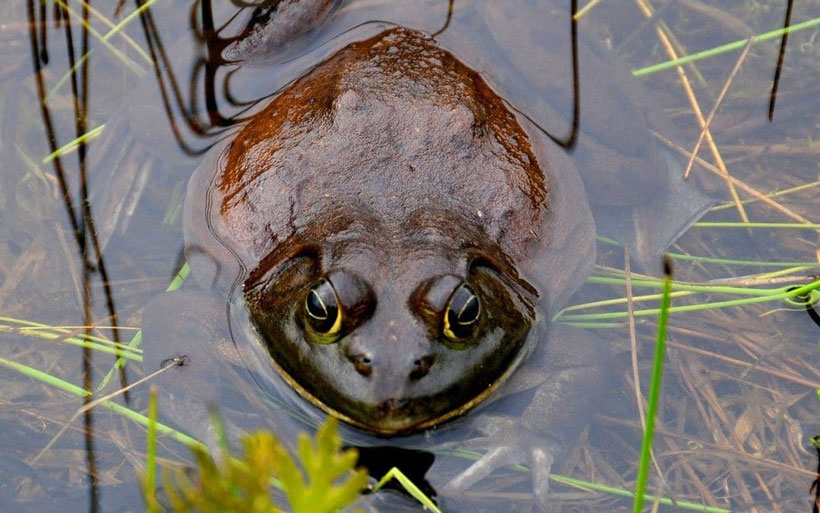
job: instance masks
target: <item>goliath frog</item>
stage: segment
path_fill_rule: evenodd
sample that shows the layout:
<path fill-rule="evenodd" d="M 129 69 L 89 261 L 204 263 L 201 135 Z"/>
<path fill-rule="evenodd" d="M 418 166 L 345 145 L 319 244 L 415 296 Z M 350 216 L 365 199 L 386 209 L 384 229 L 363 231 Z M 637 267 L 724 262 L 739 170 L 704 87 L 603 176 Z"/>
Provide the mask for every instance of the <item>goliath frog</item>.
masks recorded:
<path fill-rule="evenodd" d="M 531 467 L 535 497 L 545 505 L 552 459 L 586 421 L 607 380 L 607 348 L 587 335 L 552 326 L 549 320 L 589 273 L 595 257 L 595 223 L 586 196 L 592 190 L 605 199 L 594 211 L 627 221 L 623 236 L 647 261 L 706 204 L 692 199 L 669 167 L 670 161 L 650 140 L 645 113 L 635 100 L 620 101 L 625 93 L 592 83 L 580 89 L 597 100 L 605 90 L 613 98 L 582 119 L 593 125 L 578 147 L 581 175 L 565 149 L 552 142 L 534 121 L 559 119 L 539 96 L 530 110 L 520 102 L 522 87 L 484 77 L 470 66 L 483 68 L 482 45 L 504 45 L 520 21 L 493 1 L 456 15 L 485 17 L 487 30 L 480 44 L 449 35 L 440 43 L 425 32 L 396 26 L 346 45 L 288 86 L 206 158 L 189 182 L 185 211 L 186 257 L 203 292 L 177 292 L 161 297 L 145 310 L 146 362 L 154 367 L 173 355 L 187 355 L 188 364 L 167 375 L 175 395 L 193 394 L 201 403 L 227 404 L 217 380 L 221 367 L 242 364 L 257 384 L 269 381 L 283 402 L 314 416 L 321 410 L 346 422 L 357 442 L 419 445 L 419 432 L 428 446 L 470 435 L 460 446 L 484 447 L 486 454 L 449 484 L 464 489 L 499 467 L 522 462 Z M 511 52 L 505 66 L 519 69 L 516 79 L 547 91 L 545 68 L 521 69 L 528 54 Z M 524 394 L 529 399 L 525 407 L 490 410 L 483 407 Z M 621 120 L 633 133 L 621 144 L 624 129 L 595 123 Z M 643 225 L 659 229 L 650 237 L 639 236 Z M 676 221 L 669 225 L 666 204 L 674 205 Z M 262 414 L 258 421 L 276 429 L 276 421 Z M 530 2 L 515 2 L 521 19 Z"/>

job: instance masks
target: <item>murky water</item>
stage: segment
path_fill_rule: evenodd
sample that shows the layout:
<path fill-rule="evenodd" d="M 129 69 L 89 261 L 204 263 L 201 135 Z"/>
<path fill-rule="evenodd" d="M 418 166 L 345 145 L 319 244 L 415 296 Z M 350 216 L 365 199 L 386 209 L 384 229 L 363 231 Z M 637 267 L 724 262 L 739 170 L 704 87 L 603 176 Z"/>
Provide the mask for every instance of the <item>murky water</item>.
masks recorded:
<path fill-rule="evenodd" d="M 289 446 L 299 431 L 312 429 L 324 414 L 287 390 L 250 336 L 237 297 L 222 291 L 219 305 L 232 316 L 230 336 L 241 350 L 221 359 L 195 345 L 219 339 L 206 329 L 203 276 L 188 276 L 180 291 L 163 294 L 184 263 L 183 206 L 188 180 L 211 146 L 228 139 L 277 92 L 344 47 L 397 25 L 424 31 L 483 77 L 508 103 L 559 140 L 571 132 L 572 78 L 568 13 L 538 1 L 531 16 L 481 17 L 472 2 L 456 1 L 449 15 L 447 1 L 386 2 L 377 0 L 340 2 L 307 27 L 297 22 L 259 44 L 257 37 L 234 39 L 265 11 L 226 5 L 181 5 L 159 0 L 137 14 L 129 3 L 116 15 L 113 5 L 94 6 L 87 71 L 69 75 L 69 67 L 83 55 L 82 6 L 70 4 L 71 48 L 66 42 L 67 23 L 56 24 L 54 4 L 12 3 L 2 6 L 0 88 L 4 97 L 0 141 L 0 427 L 0 511 L 142 511 L 138 477 L 144 469 L 145 428 L 118 410 L 99 406 L 77 415 L 84 401 L 70 385 L 94 390 L 95 399 L 144 377 L 177 352 L 195 358 L 189 373 L 170 371 L 149 380 L 160 388 L 161 420 L 210 443 L 206 408 L 216 403 L 230 427 L 274 429 Z M 650 492 L 677 502 L 666 511 L 704 505 L 727 511 L 810 511 L 818 455 L 808 440 L 819 430 L 817 327 L 802 306 L 790 306 L 772 293 L 817 281 L 818 164 L 817 26 L 799 26 L 820 16 L 820 3 L 795 4 L 790 23 L 801 28 L 788 37 L 771 121 L 768 114 L 780 36 L 699 60 L 683 68 L 703 118 L 714 118 L 698 154 L 712 170 L 696 163 L 690 173 L 718 202 L 703 222 L 785 223 L 751 228 L 703 223 L 688 229 L 672 247 L 679 288 L 672 307 L 716 303 L 719 308 L 673 312 L 655 450 L 658 469 L 650 471 Z M 675 68 L 644 74 L 640 69 L 671 58 L 660 40 L 667 36 L 677 54 L 691 54 L 782 27 L 786 7 L 753 2 L 717 8 L 698 2 L 657 4 L 651 14 L 628 2 L 604 2 L 585 13 L 579 26 L 581 81 L 581 134 L 628 152 L 654 136 L 659 147 L 691 152 L 701 127 Z M 625 218 L 615 209 L 609 218 L 599 212 L 598 265 L 557 321 L 588 330 L 612 351 L 605 397 L 553 466 L 553 473 L 622 490 L 633 490 L 640 447 L 641 417 L 636 406 L 624 279 L 624 249 L 608 240 Z M 426 451 L 416 455 L 369 452 L 370 461 L 404 466 L 445 511 L 531 511 L 533 501 L 527 472 L 499 470 L 465 492 L 444 486 L 472 462 L 453 449 L 473 449 L 466 421 L 501 409 L 495 404 L 434 432 L 380 440 L 348 426 L 342 434 L 356 446 L 394 445 Z M 656 313 L 658 285 L 632 275 L 638 371 L 644 395 L 650 378 Z M 628 510 L 632 500 L 607 491 L 586 491 L 553 481 L 551 498 L 561 511 Z M 563 154 L 612 176 L 598 195 L 617 190 L 617 174 L 632 169 L 612 157 L 596 160 L 582 147 Z M 657 135 L 634 132 L 622 113 L 629 102 L 650 106 Z M 372 495 L 367 504 L 379 511 L 421 510 L 413 500 L 391 490 Z M 140 384 L 111 402 L 144 414 L 148 384 Z M 190 461 L 189 450 L 169 437 L 162 437 L 161 454 L 167 466 Z M 48 155 L 90 130 L 87 147 Z M 130 343 L 144 325 L 138 349 L 111 349 L 109 341 Z M 656 272 L 640 268 L 641 251 L 633 246 L 632 270 Z M 77 346 L 83 337 L 98 337 L 90 350 Z M 120 353 L 128 360 L 121 371 L 113 366 Z M 666 213 L 658 212 L 656 224 L 667 228 Z M 61 384 L 43 382 L 42 373 L 58 378 Z M 505 413 L 520 411 L 527 404 L 511 404 Z M 732 200 L 734 193 L 743 201 L 743 214 Z M 725 168 L 735 180 L 716 179 Z M 728 302 L 758 297 L 749 305 Z M 549 83 L 533 86 L 532 75 Z"/>

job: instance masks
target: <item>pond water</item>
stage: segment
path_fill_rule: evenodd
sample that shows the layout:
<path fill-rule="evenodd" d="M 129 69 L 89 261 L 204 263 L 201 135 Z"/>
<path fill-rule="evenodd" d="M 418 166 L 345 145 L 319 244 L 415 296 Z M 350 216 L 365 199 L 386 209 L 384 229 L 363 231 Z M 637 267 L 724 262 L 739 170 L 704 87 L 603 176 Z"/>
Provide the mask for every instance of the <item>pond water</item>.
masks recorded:
<path fill-rule="evenodd" d="M 399 465 L 445 511 L 535 511 L 531 474 L 518 467 L 544 439 L 520 439 L 522 425 L 556 443 L 549 500 L 556 511 L 630 511 L 641 445 L 643 402 L 650 382 L 660 287 L 657 251 L 668 239 L 675 273 L 665 366 L 648 491 L 664 498 L 663 511 L 811 511 L 819 453 L 809 442 L 820 428 L 819 326 L 800 299 L 784 301 L 790 288 L 818 289 L 820 84 L 816 81 L 820 2 L 798 2 L 789 16 L 792 25 L 779 68 L 780 34 L 746 45 L 746 39 L 783 27 L 786 5 L 750 1 L 717 8 L 702 2 L 603 2 L 583 12 L 577 27 L 581 114 L 576 145 L 561 146 L 573 131 L 573 74 L 569 9 L 544 1 L 301 0 L 254 5 L 164 2 L 95 6 L 83 31 L 83 5 L 31 1 L 0 6 L 0 86 L 3 96 L 0 149 L 0 511 L 144 511 L 139 480 L 145 465 L 145 426 L 129 411 L 145 414 L 150 383 L 159 390 L 160 421 L 213 445 L 208 409 L 216 405 L 233 441 L 244 430 L 268 428 L 293 448 L 298 432 L 314 430 L 326 415 L 307 396 L 342 414 L 281 360 L 275 364 L 250 321 L 242 291 L 279 243 L 274 221 L 303 222 L 292 183 L 266 183 L 240 192 L 250 197 L 264 186 L 272 199 L 233 207 L 237 220 L 223 222 L 216 162 L 230 140 L 251 139 L 242 127 L 311 103 L 297 91 L 323 70 L 374 94 L 401 83 L 391 116 L 335 118 L 353 144 L 339 148 L 320 138 L 300 159 L 313 165 L 368 170 L 370 141 L 418 119 L 429 132 L 459 138 L 459 110 L 444 122 L 420 112 L 429 105 L 468 105 L 474 88 L 482 91 L 483 127 L 498 136 L 503 117 L 523 126 L 547 175 L 546 226 L 532 226 L 532 236 L 548 233 L 546 245 L 530 240 L 530 251 L 502 251 L 524 280 L 536 275 L 536 314 L 516 316 L 516 324 L 551 325 L 549 337 L 538 326 L 520 336 L 525 352 L 559 346 L 572 353 L 566 368 L 595 365 L 595 376 L 571 380 L 561 389 L 552 378 L 560 363 L 526 364 L 496 391 L 494 375 L 462 378 L 503 396 L 514 382 L 531 386 L 412 436 L 377 437 L 346 424 L 340 432 L 374 474 Z M 419 44 L 438 64 L 454 55 L 452 74 L 469 84 L 467 101 L 444 87 L 433 100 L 405 90 L 409 85 L 430 94 L 411 61 L 362 85 L 344 66 L 376 64 L 333 56 L 399 25 L 433 37 Z M 479 428 L 489 425 L 522 453 L 467 489 L 446 485 L 482 455 Z M 398 212 L 413 198 L 435 196 L 438 174 L 397 186 L 431 191 L 394 196 L 362 191 L 362 211 L 384 202 Z M 392 488 L 364 497 L 360 505 L 373 511 L 422 511 L 416 500 Z M 382 297 L 400 296 L 404 282 L 383 283 L 396 274 L 366 265 L 356 269 Z M 189 449 L 169 435 L 159 437 L 161 466 L 180 467 L 192 461 Z M 402 137 L 430 162 L 455 166 L 441 139 Z M 187 364 L 158 374 L 84 412 L 83 387 L 97 399 L 149 376 L 170 358 L 185 355 Z M 652 70 L 646 66 L 740 42 L 683 66 Z M 504 205 L 503 232 L 529 233 L 513 205 Z M 424 255 L 410 258 L 393 249 L 380 256 L 424 274 Z M 339 183 L 316 203 L 355 192 L 356 179 L 335 175 Z M 419 419 L 461 410 L 464 396 L 449 398 L 443 413 L 415 412 Z M 533 408 L 546 395 L 542 432 L 532 428 Z M 678 179 L 696 142 L 700 148 L 687 183 Z M 523 292 L 498 318 L 527 310 Z M 487 192 L 495 183 L 483 177 L 462 190 Z M 593 242 L 586 203 L 591 203 L 599 237 Z M 407 156 L 394 138 L 382 154 Z M 236 235 L 229 256 L 215 240 Z M 319 172 L 305 180 L 308 191 L 326 176 Z M 494 208 L 475 214 L 490 226 Z M 436 376 L 437 362 L 415 371 Z M 494 329 L 514 333 L 504 317 Z M 585 267 L 596 244 L 595 268 Z M 277 288 L 268 303 L 281 307 Z M 467 233 L 457 222 L 448 235 Z M 699 143 L 704 119 L 711 129 Z M 388 52 L 405 50 L 400 39 Z"/>

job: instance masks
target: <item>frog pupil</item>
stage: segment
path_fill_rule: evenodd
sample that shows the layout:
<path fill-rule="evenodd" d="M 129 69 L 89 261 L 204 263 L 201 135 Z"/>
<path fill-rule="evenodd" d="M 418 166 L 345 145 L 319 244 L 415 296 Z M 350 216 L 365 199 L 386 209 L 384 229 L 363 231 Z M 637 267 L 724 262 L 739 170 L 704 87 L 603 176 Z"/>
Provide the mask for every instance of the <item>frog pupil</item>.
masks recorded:
<path fill-rule="evenodd" d="M 481 310 L 479 299 L 468 285 L 463 284 L 454 291 L 449 302 L 447 310 L 445 314 L 444 331 L 445 336 L 451 340 L 455 341 L 459 341 L 470 338 L 472 335 Z"/>
<path fill-rule="evenodd" d="M 466 325 L 474 323 L 477 319 L 479 312 L 479 306 L 478 299 L 475 295 L 471 295 L 463 305 L 457 315 L 457 321 L 459 324 Z"/>
<path fill-rule="evenodd" d="M 315 289 L 311 289 L 307 296 L 306 305 L 308 314 L 315 319 L 322 321 L 327 320 L 328 316 L 327 308 L 319 295 Z"/>
<path fill-rule="evenodd" d="M 322 280 L 309 291 L 305 297 L 304 308 L 306 313 L 305 318 L 315 332 L 324 335 L 332 335 L 337 333 L 340 327 L 339 321 L 341 313 L 334 288 L 327 280 Z"/>

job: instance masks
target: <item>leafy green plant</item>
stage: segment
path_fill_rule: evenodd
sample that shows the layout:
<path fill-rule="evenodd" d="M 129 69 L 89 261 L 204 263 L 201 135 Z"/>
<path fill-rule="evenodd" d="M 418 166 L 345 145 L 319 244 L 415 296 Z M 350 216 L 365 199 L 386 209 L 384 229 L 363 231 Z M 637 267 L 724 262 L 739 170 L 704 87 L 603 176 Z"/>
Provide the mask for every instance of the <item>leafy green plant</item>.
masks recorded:
<path fill-rule="evenodd" d="M 260 430 L 243 436 L 241 440 L 243 451 L 241 458 L 233 457 L 223 443 L 218 461 L 203 447 L 193 447 L 196 469 L 196 478 L 189 477 L 183 470 L 163 472 L 163 485 L 172 511 L 179 513 L 197 512 L 202 513 L 232 512 L 271 513 L 283 511 L 275 506 L 271 494 L 271 486 L 273 482 L 283 490 L 293 513 L 333 513 L 349 505 L 359 497 L 366 484 L 367 472 L 363 469 L 354 469 L 357 459 L 357 451 L 353 449 L 342 450 L 337 421 L 330 417 L 320 428 L 314 440 L 304 433 L 298 436 L 298 458 L 294 458 L 271 432 Z M 157 503 L 153 489 L 146 488 L 146 503 L 150 508 Z"/>

